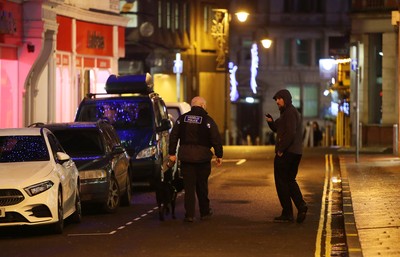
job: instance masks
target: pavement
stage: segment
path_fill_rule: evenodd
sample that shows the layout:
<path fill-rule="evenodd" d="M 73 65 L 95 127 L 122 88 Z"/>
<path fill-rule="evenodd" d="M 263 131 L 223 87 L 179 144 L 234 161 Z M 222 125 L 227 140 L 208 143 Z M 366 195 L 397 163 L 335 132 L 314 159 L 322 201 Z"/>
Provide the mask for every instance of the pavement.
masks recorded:
<path fill-rule="evenodd" d="M 355 154 L 351 154 L 339 151 L 339 157 L 342 182 L 343 213 L 344 217 L 346 237 L 349 257 L 400 256 L 400 158 L 386 151 L 365 151 L 359 154 L 357 160 Z"/>

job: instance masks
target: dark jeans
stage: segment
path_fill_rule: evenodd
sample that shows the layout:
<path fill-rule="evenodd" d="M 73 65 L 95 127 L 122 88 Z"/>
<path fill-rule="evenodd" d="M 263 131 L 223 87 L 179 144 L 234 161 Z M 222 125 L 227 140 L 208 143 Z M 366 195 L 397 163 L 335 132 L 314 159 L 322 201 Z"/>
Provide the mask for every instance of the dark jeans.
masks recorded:
<path fill-rule="evenodd" d="M 208 192 L 208 179 L 211 172 L 211 162 L 203 163 L 187 163 L 181 162 L 181 169 L 184 181 L 184 187 L 185 191 L 184 204 L 185 210 L 186 212 L 185 217 L 195 217 L 195 212 L 196 194 L 199 205 L 200 215 L 203 216 L 208 214 L 210 209 L 209 203 Z"/>
<path fill-rule="evenodd" d="M 304 200 L 300 189 L 296 181 L 296 177 L 298 172 L 298 169 L 302 156 L 303 155 L 291 153 L 286 152 L 280 157 L 277 155 L 275 155 L 274 164 L 274 171 L 275 183 L 278 196 L 280 203 L 282 207 L 282 215 L 290 217 L 293 217 L 292 199 L 298 210 L 301 210 L 306 204 Z"/>

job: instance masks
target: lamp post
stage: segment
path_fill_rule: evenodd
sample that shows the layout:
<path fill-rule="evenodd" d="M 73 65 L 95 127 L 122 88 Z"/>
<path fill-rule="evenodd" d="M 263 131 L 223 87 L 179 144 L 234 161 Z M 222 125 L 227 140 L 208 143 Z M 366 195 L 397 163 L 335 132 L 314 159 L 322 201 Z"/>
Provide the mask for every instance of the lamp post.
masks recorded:
<path fill-rule="evenodd" d="M 272 44 L 272 40 L 266 37 L 266 33 L 265 29 L 266 25 L 263 14 L 245 12 L 241 10 L 233 15 L 230 28 L 231 36 L 229 42 L 229 59 L 233 71 L 237 71 L 237 78 L 231 79 L 234 74 L 230 73 L 231 90 L 238 93 L 231 100 L 232 121 L 231 126 L 233 135 L 237 134 L 240 141 L 240 131 L 246 140 L 246 134 L 251 135 L 252 141 L 256 143 L 260 141 L 256 140 L 262 137 L 262 132 L 261 123 L 255 122 L 249 123 L 250 120 L 260 117 L 260 112 L 262 112 L 262 89 L 265 87 L 258 87 L 260 73 L 257 72 L 262 68 L 260 65 L 263 57 L 263 53 L 262 49 L 266 49 L 270 48 Z M 252 127 L 247 131 L 243 128 L 248 124 Z M 247 60 L 247 56 L 251 56 L 251 62 Z"/>
<path fill-rule="evenodd" d="M 237 95 L 236 86 L 237 88 L 237 83 L 235 79 L 235 71 L 237 70 L 237 66 L 231 66 L 230 63 L 231 58 L 230 53 L 232 53 L 231 26 L 237 20 L 232 20 L 228 10 L 226 9 L 213 9 L 213 16 L 211 30 L 211 34 L 216 41 L 217 47 L 216 69 L 225 72 L 224 105 L 224 122 L 225 144 L 229 144 L 230 135 L 228 120 L 231 108 L 230 101 L 231 103 L 231 96 Z M 258 67 L 258 63 L 252 63 L 251 71 L 252 75 L 250 83 L 254 93 L 256 93 L 255 89 L 256 87 L 255 79 Z M 248 17 L 253 15 L 243 11 L 235 12 L 235 16 L 240 23 L 246 22 Z M 269 48 L 273 42 L 269 39 L 263 37 L 260 42 L 264 48 Z M 250 53 L 258 59 L 258 46 L 253 44 L 253 48 Z M 256 32 L 259 27 L 258 25 L 252 32 Z"/>

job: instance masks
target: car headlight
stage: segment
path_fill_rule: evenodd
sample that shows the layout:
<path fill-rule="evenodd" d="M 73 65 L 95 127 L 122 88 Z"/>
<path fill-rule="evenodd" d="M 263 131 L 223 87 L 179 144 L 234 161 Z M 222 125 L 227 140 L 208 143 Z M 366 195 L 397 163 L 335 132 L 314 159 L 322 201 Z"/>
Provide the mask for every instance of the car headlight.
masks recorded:
<path fill-rule="evenodd" d="M 30 196 L 34 196 L 43 192 L 47 190 L 53 186 L 55 184 L 51 181 L 46 181 L 24 188 L 25 192 Z"/>
<path fill-rule="evenodd" d="M 157 149 L 156 146 L 153 146 L 148 148 L 141 150 L 143 151 L 140 151 L 136 157 L 136 159 L 138 159 L 147 158 L 152 156 L 156 154 Z"/>
<path fill-rule="evenodd" d="M 107 178 L 107 174 L 106 170 L 100 169 L 95 169 L 97 170 L 92 170 L 80 171 L 79 173 L 81 181 L 82 180 L 97 180 L 101 181 L 106 179 Z"/>

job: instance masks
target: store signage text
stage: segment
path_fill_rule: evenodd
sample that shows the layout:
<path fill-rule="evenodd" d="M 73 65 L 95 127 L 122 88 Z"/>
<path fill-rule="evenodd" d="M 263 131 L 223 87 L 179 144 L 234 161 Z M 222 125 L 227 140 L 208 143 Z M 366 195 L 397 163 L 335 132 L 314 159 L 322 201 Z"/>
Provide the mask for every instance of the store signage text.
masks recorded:
<path fill-rule="evenodd" d="M 14 18 L 12 13 L 4 10 L 0 10 L 0 33 L 3 34 L 13 34 L 17 32 L 16 22 Z"/>
<path fill-rule="evenodd" d="M 99 33 L 95 31 L 88 31 L 88 42 L 87 46 L 88 48 L 97 49 L 104 49 L 104 36 L 103 36 Z"/>

